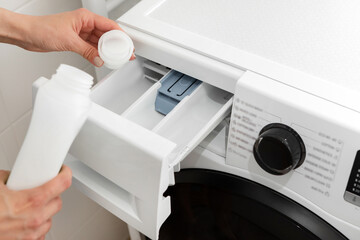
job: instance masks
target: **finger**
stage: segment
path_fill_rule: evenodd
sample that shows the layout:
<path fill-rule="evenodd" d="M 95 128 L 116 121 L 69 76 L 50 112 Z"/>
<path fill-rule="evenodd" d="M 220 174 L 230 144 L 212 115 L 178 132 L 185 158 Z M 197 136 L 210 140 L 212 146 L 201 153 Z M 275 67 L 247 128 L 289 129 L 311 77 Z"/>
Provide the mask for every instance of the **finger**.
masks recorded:
<path fill-rule="evenodd" d="M 47 204 L 42 208 L 34 210 L 36 211 L 35 213 L 33 208 L 28 211 L 28 212 L 23 215 L 25 215 L 29 216 L 24 223 L 26 229 L 36 229 L 43 225 L 45 223 L 55 215 L 56 213 L 60 211 L 62 206 L 62 202 L 60 197 L 56 197 Z"/>
<path fill-rule="evenodd" d="M 70 168 L 64 165 L 63 165 L 62 169 L 56 177 L 44 184 L 38 187 L 31 189 L 25 190 L 23 191 L 27 193 L 28 197 L 27 201 L 31 203 L 32 206 L 38 207 L 47 203 L 54 198 L 58 196 L 68 188 L 70 187 L 72 178 L 72 173 Z"/>
<path fill-rule="evenodd" d="M 40 239 L 46 235 L 49 231 L 51 227 L 53 221 L 49 220 L 42 225 L 36 229 L 27 230 L 22 239 L 27 240 Z"/>
<path fill-rule="evenodd" d="M 130 61 L 137 59 L 136 58 L 135 54 L 133 53 L 130 59 Z"/>
<path fill-rule="evenodd" d="M 15 218 L 8 217 L 8 218 L 0 224 L 0 236 L 3 237 L 4 237 L 6 232 L 11 238 L 11 235 L 14 239 L 14 234 L 18 233 L 25 230 L 25 226 L 24 221 L 22 218 L 13 219 Z"/>
<path fill-rule="evenodd" d="M 62 206 L 62 201 L 60 196 L 59 196 L 50 201 L 46 206 L 47 210 L 45 213 L 45 219 L 50 219 L 57 213 L 61 210 Z"/>
<path fill-rule="evenodd" d="M 99 41 L 99 37 L 95 36 L 97 35 L 91 34 L 93 35 L 88 36 L 87 41 L 91 43 L 97 44 Z"/>
<path fill-rule="evenodd" d="M 101 67 L 103 64 L 103 62 L 99 56 L 98 49 L 91 44 L 78 37 L 78 39 L 73 46 L 71 46 L 72 49 L 71 50 L 79 54 L 89 61 L 90 62 L 97 67 Z"/>
<path fill-rule="evenodd" d="M 84 9 L 78 9 L 77 12 L 85 22 L 92 21 L 93 23 L 94 29 L 96 29 L 105 32 L 112 30 L 122 30 L 118 24 L 114 21 L 102 16 L 98 15 L 83 8 Z"/>
<path fill-rule="evenodd" d="M 131 61 L 136 59 L 135 52 L 135 47 L 133 50 L 133 53 L 129 60 Z"/>
<path fill-rule="evenodd" d="M 99 38 L 104 34 L 104 31 L 99 31 L 101 30 L 94 29 L 92 33 Z"/>
<path fill-rule="evenodd" d="M 114 21 L 102 16 L 96 14 L 95 13 L 93 17 L 95 29 L 100 31 L 105 32 L 112 30 L 122 30 L 122 28 Z"/>
<path fill-rule="evenodd" d="M 47 209 L 46 214 L 45 212 L 45 217 L 46 219 L 50 219 L 57 213 L 61 210 L 62 206 L 62 201 L 60 197 L 56 197 L 48 203 L 46 207 Z"/>
<path fill-rule="evenodd" d="M 99 47 L 98 46 L 98 44 L 96 43 L 90 43 L 89 41 L 89 44 L 95 48 Z M 102 65 L 103 64 L 99 65 L 102 66 Z"/>
<path fill-rule="evenodd" d="M 40 237 L 40 238 L 45 237 L 48 232 L 50 231 L 52 224 L 52 219 L 49 219 L 48 221 L 39 228 L 38 227 L 37 232 Z"/>
<path fill-rule="evenodd" d="M 0 171 L 0 185 L 5 185 L 8 179 L 10 173 L 9 171 L 1 170 Z"/>
<path fill-rule="evenodd" d="M 80 32 L 79 35 L 80 38 L 84 40 L 87 40 L 89 37 L 91 33 L 92 32 Z"/>
<path fill-rule="evenodd" d="M 98 48 L 98 44 L 96 43 L 95 43 L 87 42 L 95 48 Z"/>

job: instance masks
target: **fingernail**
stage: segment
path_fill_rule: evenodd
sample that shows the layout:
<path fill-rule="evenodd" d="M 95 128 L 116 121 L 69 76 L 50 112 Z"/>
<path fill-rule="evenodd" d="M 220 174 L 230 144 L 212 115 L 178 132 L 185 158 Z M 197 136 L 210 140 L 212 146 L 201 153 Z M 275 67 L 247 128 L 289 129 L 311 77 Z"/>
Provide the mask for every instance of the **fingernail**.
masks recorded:
<path fill-rule="evenodd" d="M 97 67 L 101 67 L 104 63 L 104 61 L 98 56 L 97 55 L 94 59 L 94 63 Z"/>
<path fill-rule="evenodd" d="M 135 60 L 136 59 L 136 55 L 133 53 L 130 59 L 130 61 Z"/>

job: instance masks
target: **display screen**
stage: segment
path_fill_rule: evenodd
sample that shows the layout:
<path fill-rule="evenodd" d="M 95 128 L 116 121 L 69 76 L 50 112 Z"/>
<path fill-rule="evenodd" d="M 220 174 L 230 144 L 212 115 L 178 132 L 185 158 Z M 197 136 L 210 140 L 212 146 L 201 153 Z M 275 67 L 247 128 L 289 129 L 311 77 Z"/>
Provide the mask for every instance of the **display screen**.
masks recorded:
<path fill-rule="evenodd" d="M 350 175 L 347 185 L 345 194 L 344 196 L 345 200 L 354 204 L 360 206 L 360 150 L 358 150 L 356 155 L 352 169 Z"/>

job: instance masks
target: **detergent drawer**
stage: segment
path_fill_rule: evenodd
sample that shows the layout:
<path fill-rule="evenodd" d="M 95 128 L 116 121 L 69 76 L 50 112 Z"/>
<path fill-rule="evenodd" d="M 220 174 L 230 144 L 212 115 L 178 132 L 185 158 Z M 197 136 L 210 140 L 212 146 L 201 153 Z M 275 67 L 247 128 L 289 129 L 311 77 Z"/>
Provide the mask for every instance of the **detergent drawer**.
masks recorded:
<path fill-rule="evenodd" d="M 229 114 L 232 103 L 232 94 L 203 82 L 189 95 L 185 97 L 165 116 L 154 109 L 158 91 L 162 85 L 162 79 L 174 71 L 140 57 L 134 61 L 130 62 L 121 69 L 113 72 L 95 85 L 92 90 L 91 97 L 93 104 L 89 117 L 73 144 L 66 162 L 73 169 L 74 184 L 87 195 L 114 214 L 144 234 L 155 239 L 162 224 L 170 213 L 170 199 L 162 196 L 169 185 L 174 184 L 174 171 L 182 160 Z"/>

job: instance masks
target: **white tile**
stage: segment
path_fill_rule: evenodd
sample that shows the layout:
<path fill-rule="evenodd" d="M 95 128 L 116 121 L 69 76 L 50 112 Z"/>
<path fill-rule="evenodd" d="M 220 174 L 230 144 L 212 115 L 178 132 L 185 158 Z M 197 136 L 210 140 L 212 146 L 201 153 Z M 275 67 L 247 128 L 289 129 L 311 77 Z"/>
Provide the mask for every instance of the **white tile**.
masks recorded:
<path fill-rule="evenodd" d="M 75 66 L 81 69 L 85 68 L 89 63 L 77 54 L 68 52 L 56 53 L 37 53 L 24 50 L 18 47 L 6 44 L 0 44 L 0 64 L 1 68 L 0 75 L 0 88 L 3 96 L 3 100 L 8 113 L 9 122 L 15 121 L 25 113 L 30 110 L 32 106 L 31 101 L 31 83 L 41 76 L 49 77 L 54 74 L 57 67 L 62 63 L 64 63 Z M 81 0 L 66 0 L 62 1 L 54 0 L 34 0 L 21 7 L 18 11 L 22 13 L 38 15 L 50 14 L 60 12 L 71 10 L 81 7 Z"/>
<path fill-rule="evenodd" d="M 0 72 L 0 86 L 7 111 L 9 115 L 9 122 L 17 121 L 16 120 L 31 109 L 32 105 L 31 98 L 32 95 L 31 88 L 32 83 L 39 77 L 44 76 L 48 78 L 55 73 L 56 69 L 62 62 L 80 68 L 82 68 L 88 64 L 82 57 L 74 53 L 37 53 L 29 52 L 19 48 L 2 44 L 0 47 L 1 56 L 0 57 L 0 66 L 2 66 L 2 70 Z"/>
<path fill-rule="evenodd" d="M 54 238 L 52 236 L 51 230 L 50 230 L 45 237 L 45 240 L 54 240 Z"/>
<path fill-rule="evenodd" d="M 79 191 L 72 185 L 62 196 L 63 204 L 62 210 L 58 214 L 54 216 L 53 220 L 52 233 L 54 239 L 58 240 L 69 239 L 70 235 L 74 234 L 83 224 L 85 222 L 100 208 L 99 205 L 94 202 L 88 198 Z"/>
<path fill-rule="evenodd" d="M 15 132 L 16 139 L 20 147 L 22 144 L 24 139 L 27 132 L 27 130 L 29 126 L 32 114 L 32 111 L 29 111 L 26 113 L 16 121 L 12 124 L 13 128 Z"/>
<path fill-rule="evenodd" d="M 29 0 L 0 0 L 0 7 L 10 10 L 14 11 L 15 10 L 22 5 L 26 4 L 24 3 L 31 1 Z"/>
<path fill-rule="evenodd" d="M 10 121 L 9 123 L 8 113 L 5 107 L 5 104 L 0 90 L 0 134 L 7 126 L 8 128 Z"/>
<path fill-rule="evenodd" d="M 6 157 L 2 146 L 0 144 L 0 169 L 3 170 L 10 170 L 10 166 L 9 165 Z"/>
<path fill-rule="evenodd" d="M 100 240 L 98 239 L 105 240 L 125 240 L 129 239 L 129 235 L 127 225 L 122 221 L 104 209 L 102 207 L 88 222 L 73 235 L 68 240 Z"/>
<path fill-rule="evenodd" d="M 5 130 L 5 132 L 4 130 L 0 136 L 0 144 L 4 152 L 4 154 L 10 167 L 12 167 L 17 155 L 20 148 L 17 142 L 15 135 L 15 133 L 12 127 L 10 127 Z"/>
<path fill-rule="evenodd" d="M 36 77 L 32 74 L 27 71 L 22 65 L 22 60 L 25 60 L 24 56 L 21 50 L 15 47 L 8 45 L 0 44 L 0 52 L 4 53 L 0 57 L 0 65 L 3 65 L 2 71 L 0 73 L 0 88 L 3 94 L 4 103 L 9 115 L 9 119 L 12 123 L 18 118 L 31 109 L 31 86 L 32 82 Z M 16 61 L 20 64 L 15 65 Z"/>
<path fill-rule="evenodd" d="M 24 14 L 37 15 L 52 14 L 71 10 L 79 8 L 82 6 L 81 0 L 64 0 L 60 1 L 56 0 L 33 0 L 25 4 L 21 7 L 17 9 L 17 12 L 24 13 Z"/>

